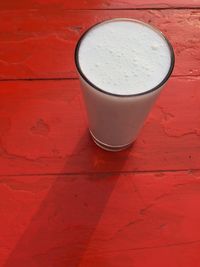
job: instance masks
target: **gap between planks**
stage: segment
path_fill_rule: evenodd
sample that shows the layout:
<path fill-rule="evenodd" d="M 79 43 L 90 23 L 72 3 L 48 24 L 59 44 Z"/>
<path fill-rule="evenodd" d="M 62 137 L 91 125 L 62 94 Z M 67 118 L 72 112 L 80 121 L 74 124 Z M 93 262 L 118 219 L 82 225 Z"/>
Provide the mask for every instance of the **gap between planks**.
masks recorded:
<path fill-rule="evenodd" d="M 62 8 L 62 11 L 73 11 L 71 12 L 78 11 L 116 11 L 114 10 L 118 11 L 123 10 L 121 11 L 132 10 L 170 10 L 189 10 L 200 9 L 200 5 L 194 6 L 196 5 L 192 6 L 172 6 L 165 4 L 163 4 L 167 6 L 165 7 L 160 7 L 155 5 L 154 7 L 128 7 L 122 8 L 124 7 L 108 8 L 86 8 L 78 9 L 76 8 L 72 9 Z M 4 10 L 0 10 L 0 12 L 12 12 L 18 10 L 24 10 L 22 9 L 2 9 Z M 29 8 L 25 10 L 28 11 L 39 11 L 44 8 Z M 53 9 L 56 10 L 56 9 L 57 8 L 50 8 L 49 10 Z M 60 8 L 57 9 L 58 11 Z"/>
<path fill-rule="evenodd" d="M 196 169 L 190 169 L 172 170 L 145 170 L 127 171 L 120 171 L 102 172 L 81 172 L 55 173 L 32 173 L 22 174 L 24 173 L 18 174 L 0 174 L 0 177 L 9 177 L 28 176 L 72 176 L 72 175 L 76 176 L 89 175 L 93 176 L 97 175 L 101 176 L 102 175 L 107 175 L 132 174 L 154 173 L 167 173 L 186 172 L 191 173 L 193 172 L 200 171 L 200 169 L 198 168 Z"/>
<path fill-rule="evenodd" d="M 123 10 L 121 11 L 128 10 L 160 10 L 189 10 L 200 9 L 200 5 L 196 6 L 195 5 L 191 7 L 184 6 L 178 7 L 169 6 L 165 7 L 139 7 L 125 8 L 121 7 L 117 8 L 102 8 L 80 9 L 63 9 L 63 11 L 96 11 L 107 10 L 105 11 L 120 10 L 118 11 Z M 35 11 L 39 10 L 40 9 L 35 9 Z"/>
<path fill-rule="evenodd" d="M 66 77 L 61 78 L 57 77 L 59 78 L 54 77 L 56 78 L 18 78 L 4 79 L 0 79 L 0 83 L 3 82 L 13 82 L 30 81 L 56 81 L 73 80 L 78 80 L 80 79 L 73 77 L 75 78 L 64 78 Z M 199 78 L 199 75 L 172 75 L 171 78 Z"/>

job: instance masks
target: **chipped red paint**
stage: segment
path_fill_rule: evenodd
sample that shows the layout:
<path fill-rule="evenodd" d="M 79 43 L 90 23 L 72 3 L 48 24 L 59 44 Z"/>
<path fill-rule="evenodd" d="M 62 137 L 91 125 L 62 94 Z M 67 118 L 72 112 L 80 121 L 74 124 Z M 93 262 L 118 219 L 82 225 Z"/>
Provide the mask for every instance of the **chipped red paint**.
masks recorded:
<path fill-rule="evenodd" d="M 200 236 L 199 227 L 200 217 L 198 204 L 200 200 L 200 172 L 174 172 L 101 175 L 96 175 L 38 176 L 10 177 L 2 176 L 0 180 L 1 214 L 0 265 L 6 267 L 20 266 L 24 267 L 28 265 L 33 267 L 42 266 L 85 266 L 89 267 L 98 266 L 114 266 L 122 267 L 143 266 L 160 266 L 164 260 L 163 266 L 177 266 L 177 261 L 182 266 L 195 266 L 194 263 L 200 261 L 200 256 L 197 252 L 200 247 Z"/>
<path fill-rule="evenodd" d="M 17 9 L 56 9 L 62 10 L 63 9 L 79 9 L 77 10 L 84 9 L 119 9 L 142 8 L 170 8 L 183 7 L 181 8 L 188 7 L 199 7 L 200 5 L 199 0 L 184 0 L 180 1 L 174 0 L 167 0 L 163 1 L 155 0 L 133 0 L 135 1 L 129 0 L 114 0 L 116 1 L 110 0 L 78 0 L 74 1 L 64 0 L 30 0 L 28 1 L 24 0 L 16 1 L 10 0 L 5 1 L 0 1 L 0 9 L 6 9 L 10 10 Z"/>
<path fill-rule="evenodd" d="M 164 32 L 174 46 L 176 57 L 176 64 L 173 75 L 200 75 L 199 60 L 199 51 L 197 48 L 199 45 L 199 25 L 200 9 L 196 10 L 116 10 L 92 11 L 44 10 L 24 10 L 0 12 L 0 79 L 4 79 L 53 78 L 73 78 L 77 77 L 74 62 L 74 49 L 77 41 L 82 33 L 92 25 L 100 21 L 116 17 L 128 17 L 138 19 L 149 23 L 157 27 Z"/>
<path fill-rule="evenodd" d="M 200 107 L 199 28 L 200 4 L 199 0 L 167 0 L 163 2 L 156 0 L 101 0 L 72 1 L 62 0 L 9 0 L 0 2 L 0 267 L 179 267 L 195 267 L 200 265 L 200 233 L 199 229 L 200 219 L 199 207 L 200 201 Z M 156 26 L 166 34 L 175 48 L 176 64 L 173 75 L 150 114 L 138 139 L 130 149 L 117 153 L 106 152 L 95 146 L 88 134 L 86 116 L 79 83 L 76 76 L 73 55 L 75 45 L 82 32 L 95 23 L 113 17 L 129 17 L 143 20 Z M 27 81 L 20 81 L 19 79 L 36 79 Z"/>
<path fill-rule="evenodd" d="M 200 110 L 199 105 L 200 93 L 199 89 L 200 83 L 199 77 L 172 78 L 161 95 L 149 117 L 138 139 L 132 148 L 118 153 L 109 153 L 98 148 L 89 137 L 84 107 L 80 93 L 80 86 L 78 81 L 71 80 L 59 81 L 36 81 L 0 82 L 0 131 L 1 137 L 0 150 L 1 154 L 0 161 L 0 174 L 9 175 L 19 174 L 74 173 L 81 173 L 123 171 L 181 170 L 199 168 L 200 151 L 199 147 L 200 137 Z"/>

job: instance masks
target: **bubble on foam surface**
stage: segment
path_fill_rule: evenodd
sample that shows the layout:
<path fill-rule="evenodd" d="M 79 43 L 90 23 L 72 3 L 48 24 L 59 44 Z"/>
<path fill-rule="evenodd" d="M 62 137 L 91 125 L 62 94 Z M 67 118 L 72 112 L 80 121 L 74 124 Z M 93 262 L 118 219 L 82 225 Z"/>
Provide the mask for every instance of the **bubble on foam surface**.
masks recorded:
<path fill-rule="evenodd" d="M 129 21 L 117 21 L 113 22 L 105 23 L 94 28 L 83 40 L 79 49 L 79 60 L 80 66 L 83 72 L 88 79 L 97 86 L 109 92 L 122 94 L 139 93 L 150 89 L 154 87 L 162 81 L 169 69 L 170 63 L 170 56 L 169 49 L 165 41 L 158 33 L 143 25 Z"/>
<path fill-rule="evenodd" d="M 159 49 L 159 45 L 155 44 L 152 44 L 151 46 L 152 50 L 158 50 Z"/>

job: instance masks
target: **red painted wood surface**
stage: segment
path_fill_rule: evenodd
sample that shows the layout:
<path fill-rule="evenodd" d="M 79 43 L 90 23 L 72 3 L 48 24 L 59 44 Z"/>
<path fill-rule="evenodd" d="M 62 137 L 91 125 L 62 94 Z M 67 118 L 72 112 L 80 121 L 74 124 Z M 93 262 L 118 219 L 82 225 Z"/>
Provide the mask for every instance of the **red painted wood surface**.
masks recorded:
<path fill-rule="evenodd" d="M 159 0 L 133 0 L 135 1 L 129 0 L 114 0 L 116 1 L 110 0 L 77 0 L 73 1 L 65 0 L 22 0 L 18 1 L 9 0 L 5 1 L 0 1 L 0 9 L 12 9 L 10 10 L 17 9 L 119 9 L 142 8 L 170 8 L 183 7 L 181 8 L 188 7 L 199 7 L 200 5 L 199 0 L 167 0 L 163 1 Z"/>
<path fill-rule="evenodd" d="M 109 153 L 98 148 L 89 137 L 82 99 L 78 81 L 71 80 L 61 81 L 36 81 L 0 82 L 0 133 L 1 137 L 0 150 L 0 174 L 19 174 L 76 173 L 126 171 L 179 170 L 199 168 L 200 150 L 200 78 L 172 78 L 166 87 L 150 115 L 140 136 L 131 149 L 118 153 Z"/>
<path fill-rule="evenodd" d="M 139 19 L 148 22 L 162 30 L 170 40 L 174 46 L 176 57 L 176 66 L 173 74 L 178 76 L 183 75 L 200 75 L 199 60 L 200 56 L 199 51 L 199 24 L 200 10 L 129 10 L 79 11 L 55 10 L 45 10 L 39 10 L 4 11 L 0 11 L 0 79 L 57 78 L 68 78 L 77 77 L 74 64 L 74 51 L 75 45 L 82 32 L 94 24 L 100 21 L 116 17 L 127 17 Z"/>
<path fill-rule="evenodd" d="M 68 266 L 101 267 L 106 266 L 129 267 L 136 266 L 140 267 L 149 266 L 180 267 L 196 266 L 200 261 L 199 251 L 200 247 L 200 234 L 199 230 L 200 218 L 199 210 L 200 196 L 200 172 L 171 172 L 161 173 L 151 173 L 104 175 L 35 176 L 13 177 L 1 176 L 0 181 L 1 204 L 0 208 L 1 216 L 0 225 L 1 229 L 0 244 L 0 264 L 5 267 L 22 266 L 20 267 L 56 266 L 63 267 Z"/>
<path fill-rule="evenodd" d="M 200 0 L 167 0 L 163 1 L 153 0 L 102 0 L 78 0 L 74 1 L 60 0 L 8 0 L 0 2 L 0 267 L 189 267 L 196 267 L 200 265 L 200 233 L 199 229 L 200 219 L 199 211 L 200 201 L 200 101 L 199 34 Z M 74 47 L 82 32 L 95 23 L 115 17 L 127 17 L 139 19 L 156 26 L 166 34 L 175 48 L 176 64 L 173 75 L 149 116 L 135 144 L 128 150 L 117 153 L 104 152 L 93 143 L 88 133 L 84 106 L 73 60 Z M 19 81 L 19 79 L 36 79 L 27 81 Z"/>

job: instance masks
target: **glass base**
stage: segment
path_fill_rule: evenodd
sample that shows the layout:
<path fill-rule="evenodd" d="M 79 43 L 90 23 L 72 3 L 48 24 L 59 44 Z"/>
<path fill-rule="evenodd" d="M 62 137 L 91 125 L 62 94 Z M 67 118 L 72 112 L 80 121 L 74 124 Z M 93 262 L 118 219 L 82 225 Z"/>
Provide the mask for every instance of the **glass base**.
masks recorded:
<path fill-rule="evenodd" d="M 90 132 L 90 133 L 92 137 L 92 138 L 96 145 L 105 150 L 108 151 L 116 152 L 119 151 L 129 148 L 133 143 L 133 142 L 130 143 L 125 145 L 119 146 L 112 146 L 104 143 L 100 141 L 95 137 L 91 131 Z"/>

